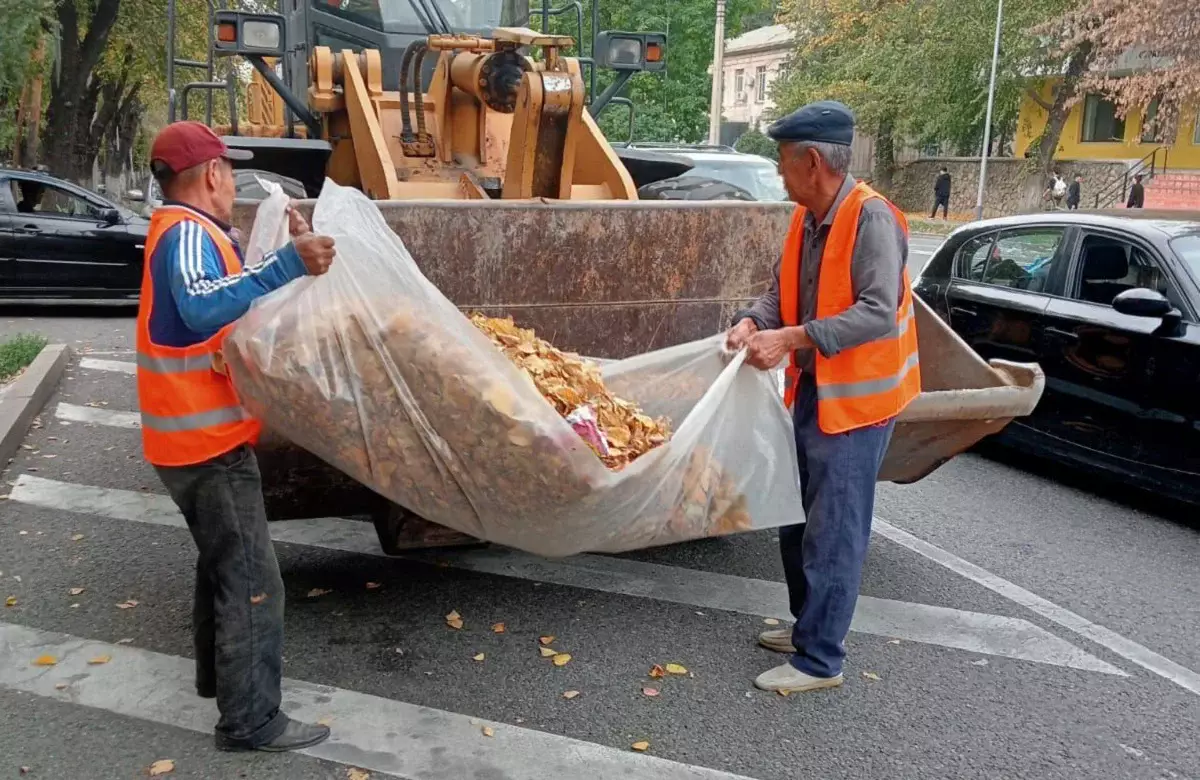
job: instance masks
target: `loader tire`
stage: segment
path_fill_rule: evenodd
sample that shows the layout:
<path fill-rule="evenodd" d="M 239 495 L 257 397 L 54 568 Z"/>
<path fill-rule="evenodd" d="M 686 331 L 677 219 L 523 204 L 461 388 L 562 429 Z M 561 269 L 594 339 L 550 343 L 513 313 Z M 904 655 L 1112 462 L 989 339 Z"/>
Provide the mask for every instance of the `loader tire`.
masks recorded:
<path fill-rule="evenodd" d="M 710 201 L 732 200 L 741 201 L 752 201 L 756 200 L 749 192 L 735 185 L 717 179 L 695 176 L 685 176 L 665 179 L 647 184 L 638 189 L 638 195 L 640 200 Z"/>

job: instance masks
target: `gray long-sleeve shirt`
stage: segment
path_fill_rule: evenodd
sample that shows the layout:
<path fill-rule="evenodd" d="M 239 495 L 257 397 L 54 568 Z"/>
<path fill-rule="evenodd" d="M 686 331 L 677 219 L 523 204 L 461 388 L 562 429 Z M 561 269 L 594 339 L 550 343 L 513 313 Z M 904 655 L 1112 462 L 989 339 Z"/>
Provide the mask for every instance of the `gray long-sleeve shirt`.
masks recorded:
<path fill-rule="evenodd" d="M 842 351 L 882 337 L 892 330 L 895 324 L 908 248 L 906 237 L 888 204 L 878 199 L 868 200 L 863 206 L 859 219 L 857 236 L 851 261 L 851 281 L 855 302 L 846 310 L 834 316 L 816 320 L 818 283 L 823 252 L 836 213 L 855 185 L 855 178 L 847 176 L 830 210 L 818 226 L 811 211 L 806 214 L 800 267 L 799 320 L 818 351 L 827 358 Z M 750 307 L 735 316 L 734 323 L 749 316 L 761 331 L 783 327 L 779 301 L 780 269 L 777 265 L 772 287 Z M 797 352 L 798 367 L 805 372 L 813 370 L 815 359 L 812 350 L 806 349 Z"/>

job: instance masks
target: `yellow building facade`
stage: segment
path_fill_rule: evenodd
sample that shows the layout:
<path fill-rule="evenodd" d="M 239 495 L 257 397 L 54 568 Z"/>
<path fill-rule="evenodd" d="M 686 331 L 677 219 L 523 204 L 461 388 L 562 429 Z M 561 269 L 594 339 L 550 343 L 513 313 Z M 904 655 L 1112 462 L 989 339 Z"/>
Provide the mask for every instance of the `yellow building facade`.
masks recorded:
<path fill-rule="evenodd" d="M 1174 138 L 1154 142 L 1151 131 L 1156 111 L 1155 105 L 1130 113 L 1122 119 L 1116 115 L 1115 105 L 1098 95 L 1088 95 L 1073 106 L 1062 132 L 1054 158 L 1068 160 L 1138 160 L 1150 154 L 1158 147 L 1167 147 L 1167 168 L 1174 170 L 1200 170 L 1200 123 L 1197 110 L 1185 111 L 1180 118 Z M 1046 124 L 1047 112 L 1027 94 L 1022 100 L 1014 146 L 1015 155 L 1022 158 L 1040 136 Z M 1044 101 L 1052 100 L 1053 80 L 1042 83 L 1040 94 Z"/>

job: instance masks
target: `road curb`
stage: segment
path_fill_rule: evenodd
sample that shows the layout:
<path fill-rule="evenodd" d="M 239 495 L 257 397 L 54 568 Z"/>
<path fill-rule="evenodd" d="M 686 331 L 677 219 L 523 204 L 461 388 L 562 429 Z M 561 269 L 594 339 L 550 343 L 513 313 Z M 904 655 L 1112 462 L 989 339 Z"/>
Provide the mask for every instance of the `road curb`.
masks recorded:
<path fill-rule="evenodd" d="M 70 350 L 67 344 L 52 344 L 44 347 L 27 369 L 0 396 L 0 469 L 4 468 L 19 448 L 33 419 L 39 414 L 58 383 L 70 358 Z"/>

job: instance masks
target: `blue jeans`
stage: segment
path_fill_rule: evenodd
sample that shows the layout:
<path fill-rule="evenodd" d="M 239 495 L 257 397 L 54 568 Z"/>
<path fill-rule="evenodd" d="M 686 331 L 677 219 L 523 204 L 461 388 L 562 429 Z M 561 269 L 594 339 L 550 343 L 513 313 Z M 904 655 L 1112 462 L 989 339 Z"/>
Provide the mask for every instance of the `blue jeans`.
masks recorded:
<path fill-rule="evenodd" d="M 220 717 L 215 731 L 218 747 L 252 749 L 277 738 L 289 722 L 280 710 L 281 694 L 284 604 L 284 587 L 267 525 L 260 473 L 253 450 L 245 444 L 228 453 L 194 466 L 155 468 L 184 517 L 198 549 L 193 620 L 197 691 L 202 695 L 216 697 Z"/>
<path fill-rule="evenodd" d="M 895 420 L 835 435 L 823 433 L 818 426 L 816 384 L 806 374 L 800 383 L 794 405 L 794 425 L 806 523 L 780 528 L 780 544 L 792 613 L 795 618 L 792 640 L 797 650 L 790 661 L 795 668 L 813 677 L 832 677 L 841 673 L 845 654 L 844 641 L 851 624 L 870 535 L 877 475 L 894 429 Z"/>

